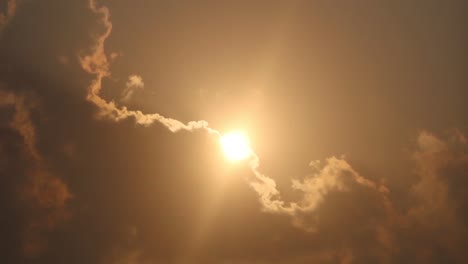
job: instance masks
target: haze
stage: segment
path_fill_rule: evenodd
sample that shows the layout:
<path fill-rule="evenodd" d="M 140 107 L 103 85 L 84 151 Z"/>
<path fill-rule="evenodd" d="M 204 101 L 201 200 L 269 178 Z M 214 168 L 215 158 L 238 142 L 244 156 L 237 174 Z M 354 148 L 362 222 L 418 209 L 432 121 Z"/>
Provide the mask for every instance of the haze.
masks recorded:
<path fill-rule="evenodd" d="M 0 0 L 0 263 L 142 264 L 163 263 L 287 264 L 318 263 L 468 263 L 468 195 L 467 87 L 468 5 L 463 1 L 244 1 Z"/>

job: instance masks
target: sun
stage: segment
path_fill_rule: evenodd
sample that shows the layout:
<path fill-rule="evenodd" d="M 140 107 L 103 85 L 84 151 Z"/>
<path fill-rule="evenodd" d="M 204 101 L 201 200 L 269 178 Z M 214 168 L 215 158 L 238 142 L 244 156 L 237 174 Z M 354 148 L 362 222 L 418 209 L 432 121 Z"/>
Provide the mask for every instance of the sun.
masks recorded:
<path fill-rule="evenodd" d="M 250 155 L 252 151 L 249 145 L 249 141 L 247 136 L 242 132 L 238 131 L 234 131 L 224 135 L 220 138 L 220 142 L 224 153 L 227 158 L 231 160 L 236 161 L 242 160 L 246 158 Z"/>

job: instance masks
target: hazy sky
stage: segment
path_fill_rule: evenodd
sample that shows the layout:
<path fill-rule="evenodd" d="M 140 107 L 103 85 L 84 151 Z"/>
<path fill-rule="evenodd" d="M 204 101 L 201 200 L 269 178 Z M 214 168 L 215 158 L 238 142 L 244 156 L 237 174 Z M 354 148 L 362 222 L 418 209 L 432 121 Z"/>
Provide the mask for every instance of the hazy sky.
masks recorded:
<path fill-rule="evenodd" d="M 255 264 L 266 263 L 468 263 L 468 149 L 468 15 L 467 1 L 246 1 L 0 0 L 0 263 L 79 263 L 116 264 L 195 263 Z M 233 130 L 242 130 L 249 136 L 253 154 L 245 160 L 231 161 L 223 155 L 218 137 Z"/>

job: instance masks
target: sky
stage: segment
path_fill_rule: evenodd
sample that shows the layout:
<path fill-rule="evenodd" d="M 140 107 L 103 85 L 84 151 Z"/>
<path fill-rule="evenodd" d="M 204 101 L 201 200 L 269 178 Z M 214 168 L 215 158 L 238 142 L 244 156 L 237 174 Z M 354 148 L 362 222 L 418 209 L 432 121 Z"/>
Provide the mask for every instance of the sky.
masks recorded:
<path fill-rule="evenodd" d="M 241 264 L 364 263 L 464 263 L 468 262 L 468 194 L 464 188 L 468 182 L 468 35 L 467 1 L 271 1 L 67 0 L 0 0 L 0 259 L 2 263 L 178 264 L 205 263 Z M 248 139 L 248 156 L 234 161 L 225 152 L 223 141 L 231 131 L 241 131 Z"/>

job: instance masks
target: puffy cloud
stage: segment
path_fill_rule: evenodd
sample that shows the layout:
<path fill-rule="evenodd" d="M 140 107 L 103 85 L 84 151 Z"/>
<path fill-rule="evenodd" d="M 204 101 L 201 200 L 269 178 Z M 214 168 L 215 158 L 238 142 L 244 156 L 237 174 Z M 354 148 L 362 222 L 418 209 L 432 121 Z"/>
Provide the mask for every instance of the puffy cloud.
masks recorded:
<path fill-rule="evenodd" d="M 293 180 L 292 188 L 303 193 L 303 200 L 296 205 L 296 210 L 301 211 L 302 214 L 307 213 L 313 213 L 324 200 L 329 192 L 350 192 L 352 188 L 358 187 L 363 189 L 367 189 L 376 193 L 383 202 L 387 199 L 385 196 L 388 192 L 387 187 L 379 185 L 361 176 L 352 168 L 350 164 L 343 159 L 339 159 L 335 157 L 327 158 L 325 165 L 323 167 L 319 167 L 317 161 L 311 163 L 311 165 L 317 169 L 316 173 L 310 177 L 306 177 L 303 181 Z M 310 230 L 315 230 L 314 226 L 305 227 Z"/>
<path fill-rule="evenodd" d="M 252 170 L 257 179 L 250 181 L 251 186 L 259 195 L 264 211 L 274 213 L 291 215 L 295 225 L 308 231 L 316 231 L 317 215 L 312 222 L 305 222 L 302 216 L 309 215 L 314 215 L 314 211 L 323 203 L 329 192 L 348 192 L 356 186 L 369 190 L 378 194 L 384 206 L 389 206 L 389 202 L 386 195 L 389 191 L 385 186 L 375 183 L 365 178 L 357 173 L 348 162 L 343 159 L 332 157 L 328 158 L 323 166 L 320 165 L 320 161 L 314 161 L 309 164 L 316 171 L 313 175 L 305 177 L 303 180 L 292 179 L 292 189 L 301 193 L 303 198 L 296 202 L 291 202 L 288 206 L 280 197 L 280 191 L 276 188 L 276 184 L 274 180 L 262 174 L 259 170 L 259 158 L 255 154 L 250 164 Z"/>

